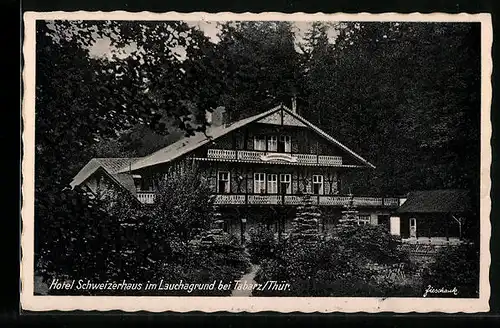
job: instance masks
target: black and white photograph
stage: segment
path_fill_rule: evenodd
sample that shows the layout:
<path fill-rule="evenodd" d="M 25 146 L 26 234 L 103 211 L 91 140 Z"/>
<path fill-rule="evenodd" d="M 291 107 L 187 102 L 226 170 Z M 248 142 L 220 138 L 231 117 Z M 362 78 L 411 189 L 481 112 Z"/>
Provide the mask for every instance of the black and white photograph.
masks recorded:
<path fill-rule="evenodd" d="M 313 311 L 418 311 L 488 311 L 489 286 L 490 190 L 490 129 L 491 19 L 489 15 L 359 15 L 174 14 L 168 15 L 67 13 L 25 14 L 23 140 L 23 251 L 21 304 L 28 309 L 121 309 L 179 311 L 209 310 L 240 311 L 276 310 Z"/>

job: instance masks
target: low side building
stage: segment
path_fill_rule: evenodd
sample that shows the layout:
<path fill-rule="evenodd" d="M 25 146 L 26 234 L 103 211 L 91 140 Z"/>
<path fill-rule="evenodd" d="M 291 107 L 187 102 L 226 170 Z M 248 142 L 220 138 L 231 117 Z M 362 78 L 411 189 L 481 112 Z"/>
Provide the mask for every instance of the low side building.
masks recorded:
<path fill-rule="evenodd" d="M 396 235 L 400 235 L 403 241 L 411 243 L 424 243 L 441 244 L 460 243 L 467 237 L 468 229 L 471 225 L 470 221 L 474 219 L 470 212 L 471 204 L 469 195 L 467 190 L 450 189 L 438 190 L 414 191 L 409 193 L 407 199 L 395 212 L 391 219 L 391 232 Z"/>

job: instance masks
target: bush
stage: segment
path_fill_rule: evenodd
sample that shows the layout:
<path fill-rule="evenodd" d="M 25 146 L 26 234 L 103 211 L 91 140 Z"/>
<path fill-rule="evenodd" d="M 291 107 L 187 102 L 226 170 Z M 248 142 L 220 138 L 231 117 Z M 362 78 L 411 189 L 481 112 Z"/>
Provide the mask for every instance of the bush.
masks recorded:
<path fill-rule="evenodd" d="M 458 294 L 456 297 L 479 297 L 479 249 L 476 245 L 462 244 L 464 245 L 443 248 L 437 255 L 435 260 L 424 273 L 424 287 L 431 286 L 435 288 L 443 288 L 450 289 L 457 288 Z M 454 296 L 453 294 L 428 294 L 427 297 L 433 297 Z"/>
<path fill-rule="evenodd" d="M 159 184 L 159 189 L 156 195 L 155 202 L 151 210 L 148 214 L 151 218 L 151 223 L 163 234 L 170 233 L 174 233 L 184 240 L 188 240 L 194 237 L 200 230 L 204 230 L 208 228 L 212 220 L 213 208 L 213 199 L 208 185 L 203 180 L 196 167 L 192 167 L 189 171 L 182 175 L 173 175 L 167 179 L 162 180 Z"/>
<path fill-rule="evenodd" d="M 381 297 L 405 294 L 412 296 L 420 292 L 420 285 L 418 279 L 401 279 L 398 275 L 388 274 L 392 270 L 400 274 L 407 274 L 408 278 L 412 277 L 413 272 L 407 254 L 399 249 L 398 240 L 392 237 L 386 230 L 379 227 L 367 226 L 353 226 L 336 229 L 327 239 L 315 242 L 304 240 L 289 240 L 279 246 L 274 259 L 264 260 L 256 276 L 256 281 L 262 283 L 268 280 L 287 281 L 291 286 L 290 291 L 255 291 L 256 296 L 320 296 L 324 297 L 333 296 L 377 296 Z"/>
<path fill-rule="evenodd" d="M 55 278 L 62 280 L 82 279 L 96 282 L 123 281 L 134 283 L 143 283 L 168 279 L 173 282 L 205 283 L 215 279 L 229 282 L 238 278 L 246 271 L 249 264 L 247 256 L 235 237 L 228 234 L 210 235 L 206 229 L 212 217 L 212 200 L 195 171 L 184 176 L 166 181 L 158 202 L 152 209 L 140 205 L 134 206 L 129 198 L 119 196 L 107 202 L 87 198 L 83 192 L 68 190 L 53 195 L 50 207 L 39 202 L 37 209 L 37 223 L 40 228 L 37 243 L 37 277 L 43 277 L 43 281 L 49 283 Z M 126 291 L 122 292 L 96 291 L 61 291 L 49 290 L 50 294 L 89 294 L 93 295 L 126 294 L 140 295 L 154 293 L 154 291 Z M 200 245 L 189 242 L 201 231 L 206 231 L 201 236 L 207 241 L 212 237 L 212 243 Z"/>
<path fill-rule="evenodd" d="M 250 267 L 250 262 L 244 250 L 239 244 L 238 240 L 233 236 L 219 230 L 212 230 L 203 232 L 188 244 L 188 251 L 183 258 L 175 262 L 167 261 L 163 261 L 163 269 L 157 272 L 156 276 L 156 280 L 162 279 L 168 282 L 175 283 L 181 281 L 189 283 L 202 284 L 222 281 L 222 283 L 232 283 L 243 275 Z M 215 296 L 228 296 L 233 290 L 216 290 L 195 290 L 189 293 L 186 291 L 162 291 L 157 293 L 151 292 L 148 294 L 186 296 L 186 295 L 197 296 L 202 296 L 206 295 Z"/>
<path fill-rule="evenodd" d="M 247 247 L 251 257 L 252 263 L 260 263 L 264 259 L 269 259 L 275 257 L 276 246 L 276 242 L 273 231 L 260 227 L 258 228 L 253 228 L 249 229 L 249 241 Z"/>
<path fill-rule="evenodd" d="M 345 249 L 345 251 L 350 252 L 352 257 L 362 262 L 392 265 L 390 264 L 404 263 L 410 266 L 409 254 L 400 247 L 401 243 L 399 238 L 390 234 L 390 233 L 385 227 L 377 225 L 362 225 L 360 226 L 355 225 L 351 226 L 346 226 L 336 227 L 331 234 L 331 238 L 338 241 L 341 248 Z"/>
<path fill-rule="evenodd" d="M 123 222 L 103 210 L 104 204 L 97 200 L 87 198 L 85 194 L 77 190 L 57 190 L 53 189 L 50 197 L 40 197 L 36 199 L 35 222 L 37 233 L 35 237 L 36 275 L 47 281 L 57 278 L 61 280 L 85 278 L 102 280 L 107 278 L 110 274 L 115 275 L 120 273 L 119 260 L 122 241 L 120 233 Z"/>

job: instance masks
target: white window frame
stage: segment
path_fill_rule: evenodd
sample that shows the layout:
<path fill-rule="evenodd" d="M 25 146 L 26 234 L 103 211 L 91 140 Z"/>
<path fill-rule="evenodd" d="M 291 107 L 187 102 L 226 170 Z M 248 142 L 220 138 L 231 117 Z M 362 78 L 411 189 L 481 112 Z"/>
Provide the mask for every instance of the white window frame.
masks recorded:
<path fill-rule="evenodd" d="M 338 174 L 339 173 L 335 172 L 332 177 L 332 181 L 330 190 L 330 194 L 334 195 L 339 193 L 339 181 Z"/>
<path fill-rule="evenodd" d="M 254 150 L 263 151 L 267 150 L 266 149 L 266 138 L 262 136 L 254 136 Z"/>
<path fill-rule="evenodd" d="M 292 192 L 291 174 L 287 173 L 285 174 L 280 174 L 279 180 L 280 188 L 285 183 L 287 183 L 287 189 L 285 192 L 285 194 L 291 194 Z M 280 192 L 282 192 L 281 189 Z"/>
<path fill-rule="evenodd" d="M 218 171 L 217 174 L 217 193 L 221 194 L 223 193 L 228 194 L 226 193 L 230 193 L 231 189 L 230 184 L 231 179 L 229 171 Z M 226 182 L 225 190 L 221 191 L 220 188 L 220 182 L 222 181 Z M 227 179 L 221 179 L 221 174 L 227 174 Z"/>
<path fill-rule="evenodd" d="M 286 153 L 290 153 L 291 151 L 291 136 L 287 135 L 283 135 L 279 138 L 281 138 L 284 144 L 284 150 Z"/>
<path fill-rule="evenodd" d="M 366 225 L 370 224 L 370 219 L 371 219 L 370 215 L 362 214 L 360 215 L 358 215 L 358 225 Z"/>
<path fill-rule="evenodd" d="M 272 152 L 277 152 L 278 150 L 278 137 L 276 136 L 268 136 L 267 139 L 267 151 Z"/>
<path fill-rule="evenodd" d="M 267 174 L 267 193 L 272 194 L 277 194 L 278 192 L 278 175 L 273 173 L 269 173 L 271 174 Z"/>
<path fill-rule="evenodd" d="M 254 177 L 253 181 L 254 191 L 255 194 L 260 194 L 265 193 L 266 187 L 266 174 L 264 173 L 254 173 Z M 261 191 L 265 190 L 264 191 L 264 192 Z"/>
<path fill-rule="evenodd" d="M 324 179 L 323 175 L 313 175 L 312 178 L 312 188 L 313 194 L 315 189 L 314 186 L 318 184 L 320 185 L 318 196 L 319 195 L 323 195 L 324 193 Z"/>

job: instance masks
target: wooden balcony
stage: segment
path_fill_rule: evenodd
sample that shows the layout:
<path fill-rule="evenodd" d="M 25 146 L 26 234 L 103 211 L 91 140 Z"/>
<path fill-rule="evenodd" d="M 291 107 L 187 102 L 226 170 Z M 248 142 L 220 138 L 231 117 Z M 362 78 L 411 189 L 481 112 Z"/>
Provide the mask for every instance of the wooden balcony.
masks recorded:
<path fill-rule="evenodd" d="M 209 149 L 206 158 L 197 158 L 197 160 L 235 161 L 238 162 L 263 163 L 301 165 L 324 166 L 332 166 L 336 167 L 349 166 L 351 165 L 343 165 L 341 156 L 334 156 L 310 154 L 300 154 L 284 153 L 259 151 L 237 150 L 215 149 Z"/>
<path fill-rule="evenodd" d="M 220 205 L 299 205 L 303 203 L 303 199 L 301 195 L 280 195 L 258 194 L 226 194 L 215 195 L 215 204 Z M 400 202 L 398 198 L 392 197 L 388 198 L 380 197 L 352 197 L 353 205 L 361 207 L 398 208 Z M 311 195 L 312 204 L 322 206 L 336 206 L 343 207 L 350 204 L 351 200 L 351 196 L 333 195 Z"/>
<path fill-rule="evenodd" d="M 214 204 L 219 205 L 291 205 L 291 206 L 303 204 L 303 199 L 302 195 L 257 194 L 219 194 L 215 196 Z M 395 197 L 352 197 L 353 204 L 358 207 L 393 208 L 397 208 L 400 204 L 400 199 Z M 322 206 L 333 206 L 344 207 L 350 203 L 351 197 L 346 195 L 311 195 L 312 204 Z M 148 191 L 138 191 L 137 196 L 139 201 L 144 204 L 153 204 L 155 199 L 155 193 Z"/>

